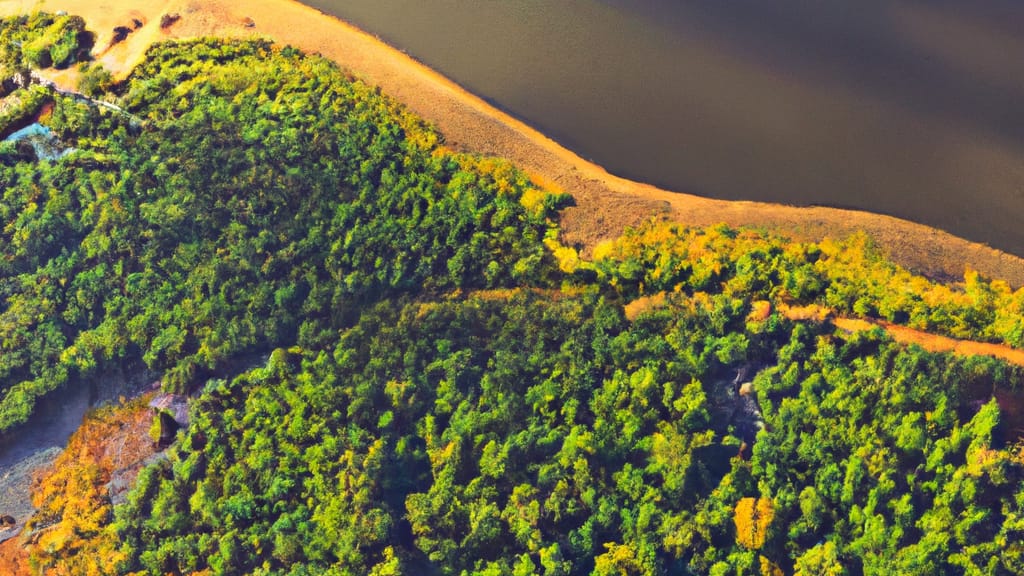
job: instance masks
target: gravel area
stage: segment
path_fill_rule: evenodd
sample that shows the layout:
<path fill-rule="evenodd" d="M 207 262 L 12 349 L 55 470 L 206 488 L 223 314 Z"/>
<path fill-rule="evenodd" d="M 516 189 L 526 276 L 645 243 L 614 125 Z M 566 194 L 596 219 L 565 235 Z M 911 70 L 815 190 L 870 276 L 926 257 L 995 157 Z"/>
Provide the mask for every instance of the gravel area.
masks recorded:
<path fill-rule="evenodd" d="M 32 454 L 0 472 L 0 516 L 9 516 L 14 518 L 15 525 L 7 527 L 0 527 L 0 543 L 19 534 L 27 521 L 36 512 L 28 496 L 31 483 L 35 475 L 50 465 L 63 452 L 61 448 L 51 447 Z"/>

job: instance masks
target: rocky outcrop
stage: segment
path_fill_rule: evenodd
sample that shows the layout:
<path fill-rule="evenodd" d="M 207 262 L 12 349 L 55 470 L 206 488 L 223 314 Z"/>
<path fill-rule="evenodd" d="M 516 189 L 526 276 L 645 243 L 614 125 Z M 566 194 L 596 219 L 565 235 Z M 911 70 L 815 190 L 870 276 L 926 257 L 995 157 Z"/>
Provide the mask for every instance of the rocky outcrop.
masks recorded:
<path fill-rule="evenodd" d="M 189 423 L 189 412 L 188 397 L 183 395 L 165 393 L 157 395 L 148 405 L 148 406 L 161 413 L 166 413 L 180 427 L 187 427 Z"/>
<path fill-rule="evenodd" d="M 33 515 L 35 511 L 28 496 L 29 490 L 33 477 L 49 466 L 63 450 L 59 448 L 53 447 L 32 454 L 4 470 L 0 472 L 0 543 L 20 534 L 25 524 Z"/>
<path fill-rule="evenodd" d="M 188 397 L 181 395 L 165 393 L 157 396 L 147 405 L 154 409 L 154 425 L 158 428 L 154 437 L 161 449 L 171 444 L 178 430 L 187 427 L 189 422 L 189 412 Z"/>
<path fill-rule="evenodd" d="M 160 18 L 160 28 L 165 30 L 169 28 L 175 24 L 181 17 L 179 13 L 168 14 L 164 13 Z"/>

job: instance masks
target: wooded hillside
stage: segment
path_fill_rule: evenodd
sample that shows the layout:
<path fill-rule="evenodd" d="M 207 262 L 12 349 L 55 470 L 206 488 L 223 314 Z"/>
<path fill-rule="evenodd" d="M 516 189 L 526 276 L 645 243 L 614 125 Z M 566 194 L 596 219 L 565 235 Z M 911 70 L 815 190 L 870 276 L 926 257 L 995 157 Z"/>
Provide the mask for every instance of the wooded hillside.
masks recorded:
<path fill-rule="evenodd" d="M 0 144 L 0 392 L 0 431 L 28 419 L 36 398 L 65 386 L 82 385 L 104 365 L 142 360 L 173 390 L 196 393 L 190 423 L 164 458 L 143 470 L 126 504 L 110 507 L 99 465 L 65 466 L 40 483 L 38 497 L 51 528 L 27 544 L 36 565 L 51 573 L 240 574 L 1015 574 L 1024 572 L 1024 458 L 1020 412 L 1024 369 L 996 359 L 938 354 L 896 343 L 881 329 L 851 333 L 834 327 L 828 315 L 864 316 L 955 336 L 1024 347 L 1024 293 L 968 273 L 963 285 L 939 285 L 895 267 L 863 236 L 817 244 L 796 243 L 754 231 L 649 223 L 596 250 L 591 262 L 558 241 L 557 209 L 571 199 L 539 189 L 506 161 L 450 153 L 431 128 L 324 59 L 261 42 L 205 40 L 156 46 L 126 82 L 98 91 L 111 106 L 33 85 L 6 97 L 42 94 L 32 112 L 64 151 L 48 159 L 18 141 Z M 224 379 L 225 366 L 252 354 L 266 354 L 266 365 Z M 793 319 L 784 308 L 814 305 L 822 316 Z"/>

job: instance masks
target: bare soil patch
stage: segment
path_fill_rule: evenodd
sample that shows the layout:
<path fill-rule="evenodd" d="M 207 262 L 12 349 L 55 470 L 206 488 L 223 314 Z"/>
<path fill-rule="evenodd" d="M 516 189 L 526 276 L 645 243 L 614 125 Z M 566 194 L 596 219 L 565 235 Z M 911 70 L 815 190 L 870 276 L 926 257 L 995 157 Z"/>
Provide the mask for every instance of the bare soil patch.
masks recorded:
<path fill-rule="evenodd" d="M 1024 350 L 1019 350 L 1005 345 L 957 339 L 929 333 L 904 326 L 897 325 L 882 321 L 850 318 L 832 318 L 832 322 L 836 327 L 851 332 L 869 330 L 877 326 L 882 328 L 897 342 L 905 344 L 915 344 L 928 351 L 938 353 L 949 352 L 963 356 L 986 356 L 998 358 L 1019 366 L 1024 366 Z"/>
<path fill-rule="evenodd" d="M 836 316 L 833 310 L 816 304 L 801 306 L 793 306 L 782 304 L 777 307 L 781 314 L 791 320 L 802 321 L 811 321 L 819 323 L 828 322 L 847 332 L 860 332 L 882 327 L 897 343 L 914 344 L 930 352 L 941 353 L 949 352 L 963 356 L 986 356 L 998 358 L 1020 366 L 1024 366 L 1024 351 L 1006 345 L 957 339 L 927 332 L 877 319 L 853 318 Z"/>

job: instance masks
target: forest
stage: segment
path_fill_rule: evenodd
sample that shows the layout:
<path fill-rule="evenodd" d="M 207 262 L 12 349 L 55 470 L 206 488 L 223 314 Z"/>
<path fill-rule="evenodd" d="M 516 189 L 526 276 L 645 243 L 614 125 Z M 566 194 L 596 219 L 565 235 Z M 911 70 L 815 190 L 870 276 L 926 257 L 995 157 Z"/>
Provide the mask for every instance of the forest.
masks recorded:
<path fill-rule="evenodd" d="M 0 142 L 0 432 L 16 433 L 41 397 L 86 384 L 106 367 L 139 363 L 160 374 L 165 390 L 192 395 L 190 423 L 165 452 L 143 468 L 123 504 L 105 490 L 115 466 L 97 442 L 145 416 L 138 402 L 92 415 L 58 465 L 34 487 L 38 514 L 24 543 L 32 574 L 460 574 L 631 575 L 706 574 L 1024 574 L 1024 368 L 995 358 L 937 353 L 895 342 L 883 328 L 844 331 L 831 318 L 868 318 L 939 334 L 1024 349 L 1024 291 L 968 271 L 958 284 L 936 282 L 893 265 L 866 235 L 802 244 L 759 229 L 701 228 L 653 220 L 583 255 L 559 241 L 558 211 L 573 199 L 543 187 L 503 160 L 453 152 L 431 126 L 327 60 L 264 41 L 206 39 L 155 45 L 128 78 L 116 83 L 87 60 L 89 36 L 75 17 L 39 14 L 0 23 L 4 75 L 27 77 L 34 68 L 82 66 L 82 94 L 8 83 L 0 107 L 0 137 L 35 121 L 51 133 L 63 153 L 45 158 L 21 141 Z M 784 311 L 813 305 L 827 314 L 804 320 Z M 241 358 L 262 358 L 256 368 L 239 368 Z"/>

